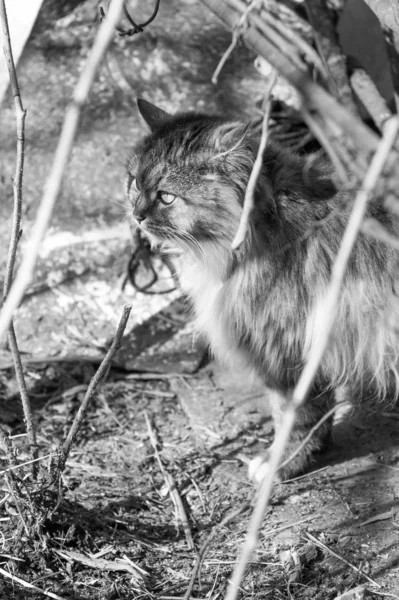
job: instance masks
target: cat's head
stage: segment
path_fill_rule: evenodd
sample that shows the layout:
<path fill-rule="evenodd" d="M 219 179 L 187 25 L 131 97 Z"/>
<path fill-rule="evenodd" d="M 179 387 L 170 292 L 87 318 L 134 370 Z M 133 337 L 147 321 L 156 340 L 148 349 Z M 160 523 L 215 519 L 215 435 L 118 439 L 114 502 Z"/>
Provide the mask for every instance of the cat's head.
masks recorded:
<path fill-rule="evenodd" d="M 134 219 L 153 242 L 176 248 L 180 251 L 192 251 L 208 242 L 229 246 L 235 234 L 240 218 L 245 191 L 255 156 L 247 132 L 248 127 L 242 123 L 228 121 L 222 118 L 192 113 L 171 115 L 143 100 L 138 100 L 138 109 L 151 131 L 134 149 L 127 165 L 127 192 L 131 207 L 131 214 Z"/>

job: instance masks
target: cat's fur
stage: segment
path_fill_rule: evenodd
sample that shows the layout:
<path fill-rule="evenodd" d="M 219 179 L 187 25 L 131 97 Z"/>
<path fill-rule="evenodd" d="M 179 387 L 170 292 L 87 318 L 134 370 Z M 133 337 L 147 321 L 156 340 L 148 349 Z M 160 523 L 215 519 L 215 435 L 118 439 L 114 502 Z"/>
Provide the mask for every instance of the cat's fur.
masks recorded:
<path fill-rule="evenodd" d="M 198 331 L 206 336 L 215 355 L 226 363 L 253 371 L 272 391 L 276 427 L 288 391 L 295 385 L 317 334 L 315 308 L 328 283 L 350 209 L 351 199 L 336 191 L 327 171 L 307 164 L 304 159 L 279 146 L 269 143 L 264 156 L 264 168 L 258 180 L 248 236 L 237 252 L 230 249 L 238 227 L 245 191 L 257 150 L 245 124 L 194 113 L 170 115 L 145 101 L 139 101 L 139 110 L 152 131 L 134 149 L 128 165 L 128 195 L 132 205 L 132 213 L 151 240 L 181 256 L 180 284 L 193 302 Z M 296 446 L 331 405 L 334 387 L 348 383 L 355 387 L 373 387 L 380 396 L 398 388 L 397 362 L 399 349 L 398 338 L 391 325 L 398 315 L 394 290 L 394 255 L 386 246 L 360 234 L 353 251 L 340 297 L 337 316 L 329 347 L 323 359 L 307 403 L 300 415 L 288 453 Z M 303 469 L 313 451 L 320 449 L 329 432 L 330 424 L 325 423 L 307 446 L 285 470 L 283 477 Z M 389 219 L 381 208 L 375 205 L 369 208 L 371 214 L 390 228 Z M 178 196 L 171 204 L 165 205 L 160 201 L 159 190 Z"/>

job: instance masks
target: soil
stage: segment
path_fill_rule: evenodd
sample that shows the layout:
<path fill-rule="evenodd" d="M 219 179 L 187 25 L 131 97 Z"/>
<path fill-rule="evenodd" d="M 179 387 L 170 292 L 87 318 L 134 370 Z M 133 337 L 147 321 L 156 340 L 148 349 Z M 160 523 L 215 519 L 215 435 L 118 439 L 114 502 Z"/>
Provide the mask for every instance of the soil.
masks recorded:
<path fill-rule="evenodd" d="M 159 15 L 146 32 L 131 39 L 116 37 L 84 111 L 75 147 L 34 281 L 17 315 L 16 324 L 37 431 L 43 487 L 55 452 L 64 438 L 118 321 L 123 303 L 132 303 L 130 326 L 111 372 L 95 396 L 68 460 L 63 479 L 64 498 L 57 511 L 44 522 L 38 535 L 26 535 L 2 472 L 0 504 L 0 599 L 42 598 L 47 591 L 66 599 L 178 599 L 187 594 L 199 551 L 203 559 L 191 590 L 192 598 L 222 599 L 242 546 L 256 493 L 247 476 L 246 462 L 271 442 L 273 433 L 266 400 L 260 390 L 207 360 L 205 347 L 192 344 L 191 326 L 178 291 L 161 295 L 144 295 L 127 283 L 122 290 L 132 240 L 123 209 L 123 161 L 129 146 L 143 131 L 134 106 L 134 96 L 143 96 L 169 110 L 194 108 L 247 118 L 253 117 L 263 88 L 250 53 L 240 46 L 227 62 L 216 88 L 209 80 L 232 36 L 195 0 L 162 2 Z M 392 406 L 360 405 L 351 397 L 336 417 L 332 446 L 303 476 L 275 487 L 255 551 L 242 584 L 241 598 L 334 600 L 346 592 L 345 600 L 399 598 L 398 429 L 399 412 Z M 24 103 L 28 110 L 22 251 L 26 245 L 55 148 L 66 105 L 97 29 L 96 2 L 88 0 L 45 28 L 39 19 L 18 68 Z M 0 273 L 5 261 L 12 201 L 15 137 L 12 102 L 9 96 L 0 115 L 1 141 Z M 7 350 L 0 355 L 0 417 L 3 426 L 13 437 L 19 464 L 29 459 L 17 386 Z M 158 263 L 159 277 L 169 277 L 166 268 Z M 179 497 L 188 519 L 183 527 Z M 23 583 L 8 579 L 2 572 L 15 574 Z M 30 481 L 29 466 L 18 472 Z M 23 582 L 35 585 L 39 590 L 28 589 Z M 8 467 L 3 454 L 0 468 Z M 150 439 L 157 438 L 156 452 Z"/>

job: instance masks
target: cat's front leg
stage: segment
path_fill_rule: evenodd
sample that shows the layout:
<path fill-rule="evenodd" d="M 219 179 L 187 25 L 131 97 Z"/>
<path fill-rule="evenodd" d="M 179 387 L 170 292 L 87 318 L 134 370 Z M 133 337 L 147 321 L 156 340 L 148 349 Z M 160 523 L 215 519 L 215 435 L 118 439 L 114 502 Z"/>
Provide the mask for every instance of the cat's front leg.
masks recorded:
<path fill-rule="evenodd" d="M 296 422 L 283 458 L 283 462 L 289 458 L 301 445 L 312 429 L 332 407 L 334 403 L 334 391 L 330 389 L 326 390 L 315 388 L 309 396 L 305 404 L 298 410 Z M 278 480 L 283 481 L 303 472 L 312 461 L 314 455 L 325 448 L 330 438 L 332 421 L 332 415 L 314 431 L 311 437 L 287 464 L 278 470 Z M 275 390 L 268 390 L 267 396 L 271 409 L 274 422 L 275 436 L 278 435 L 286 405 L 289 400 L 289 392 L 285 393 Z M 270 455 L 273 449 L 273 444 L 265 454 L 256 457 L 249 463 L 249 474 L 252 479 L 259 483 L 268 475 Z"/>

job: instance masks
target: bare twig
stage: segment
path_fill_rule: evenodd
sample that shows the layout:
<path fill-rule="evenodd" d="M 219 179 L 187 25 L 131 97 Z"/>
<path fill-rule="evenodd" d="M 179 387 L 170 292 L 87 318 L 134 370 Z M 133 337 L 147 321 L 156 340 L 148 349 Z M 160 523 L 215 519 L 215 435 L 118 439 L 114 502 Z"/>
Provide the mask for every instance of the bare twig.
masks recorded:
<path fill-rule="evenodd" d="M 26 522 L 23 515 L 19 502 L 18 494 L 14 493 L 16 492 L 15 484 L 15 482 L 13 486 L 12 481 L 13 480 L 8 477 L 10 476 L 5 475 L 5 480 L 11 496 L 12 496 L 13 500 L 23 526 L 26 534 L 29 538 L 30 533 Z"/>
<path fill-rule="evenodd" d="M 315 49 L 300 35 L 291 27 L 286 26 L 282 21 L 274 16 L 267 9 L 263 9 L 260 16 L 262 20 L 269 24 L 275 29 L 290 43 L 296 47 L 300 54 L 304 56 L 312 64 L 316 67 L 325 79 L 327 79 L 327 72 L 319 55 Z"/>
<path fill-rule="evenodd" d="M 246 7 L 241 16 L 233 31 L 232 40 L 229 46 L 225 52 L 220 60 L 218 65 L 211 79 L 212 83 L 216 85 L 219 76 L 225 64 L 236 46 L 240 36 L 241 32 L 246 25 L 247 20 L 248 16 L 253 9 L 260 5 L 263 0 L 252 0 L 248 6 Z"/>
<path fill-rule="evenodd" d="M 0 569 L 0 574 L 7 578 L 11 579 L 13 583 L 17 583 L 21 585 L 26 588 L 33 590 L 55 600 L 66 600 L 66 599 L 46 590 L 44 590 L 22 579 L 1 568 Z"/>
<path fill-rule="evenodd" d="M 290 57 L 283 53 L 282 49 L 277 47 L 267 38 L 265 34 L 257 29 L 253 15 L 248 20 L 248 25 L 241 34 L 242 40 L 258 54 L 262 56 L 296 87 L 302 98 L 304 104 L 310 112 L 314 110 L 334 121 L 340 129 L 341 133 L 352 138 L 364 154 L 375 150 L 379 141 L 377 135 L 343 106 L 323 88 L 314 82 L 308 72 L 300 69 L 294 64 Z M 237 11 L 235 7 L 242 7 L 241 13 L 247 5 L 239 0 L 234 0 L 234 8 L 229 0 L 200 0 L 210 9 L 231 29 L 234 29 L 237 19 Z"/>
<path fill-rule="evenodd" d="M 318 336 L 309 352 L 309 356 L 283 416 L 280 430 L 275 439 L 268 466 L 268 476 L 263 481 L 260 488 L 258 498 L 249 526 L 247 534 L 239 561 L 234 571 L 225 600 L 236 600 L 240 584 L 244 575 L 246 566 L 257 543 L 259 531 L 265 511 L 268 505 L 275 476 L 281 464 L 288 441 L 295 423 L 297 410 L 304 402 L 308 394 L 327 346 L 334 323 L 339 296 L 348 261 L 354 244 L 359 233 L 369 200 L 375 189 L 392 147 L 396 140 L 399 127 L 399 117 L 393 117 L 386 124 L 383 137 L 380 142 L 361 186 L 356 196 L 344 235 L 337 256 L 333 265 L 330 283 L 324 296 L 316 307 L 316 314 L 319 318 L 314 330 L 318 331 Z"/>
<path fill-rule="evenodd" d="M 26 112 L 23 107 L 13 56 L 5 4 L 5 0 L 0 0 L 0 18 L 3 36 L 3 49 L 7 64 L 11 86 L 14 98 L 17 132 L 17 156 L 15 174 L 13 182 L 14 202 L 12 225 L 10 242 L 4 282 L 3 299 L 7 296 L 12 280 L 16 256 L 17 247 L 20 235 L 21 216 L 22 206 L 22 189 L 25 146 L 25 120 Z"/>
<path fill-rule="evenodd" d="M 392 114 L 385 100 L 381 95 L 374 82 L 364 69 L 355 69 L 350 78 L 351 84 L 356 94 L 374 121 L 377 127 L 382 131 L 385 122 Z"/>
<path fill-rule="evenodd" d="M 254 198 L 256 187 L 263 165 L 263 158 L 268 139 L 268 125 L 271 105 L 270 96 L 277 79 L 277 75 L 274 69 L 271 75 L 265 92 L 264 107 L 264 112 L 262 124 L 262 130 L 260 143 L 258 151 L 248 182 L 245 194 L 244 203 L 239 225 L 234 239 L 232 243 L 232 249 L 236 249 L 241 245 L 245 238 L 249 225 L 249 218 L 254 206 Z"/>
<path fill-rule="evenodd" d="M 31 406 L 23 371 L 23 367 L 17 341 L 13 321 L 11 320 L 9 327 L 9 334 L 8 338 L 13 358 L 16 377 L 19 387 L 23 410 L 23 415 L 29 443 L 31 456 L 33 460 L 31 461 L 32 467 L 32 473 L 35 478 L 37 475 L 37 465 L 36 461 L 38 457 L 38 449 L 36 439 L 36 435 L 34 427 Z"/>
<path fill-rule="evenodd" d="M 177 489 L 176 483 L 172 475 L 168 472 L 163 463 L 159 454 L 157 437 L 147 413 L 145 412 L 145 417 L 150 440 L 152 446 L 154 450 L 155 457 L 167 485 L 170 496 L 182 523 L 183 529 L 184 530 L 188 546 L 190 550 L 195 550 L 195 545 L 193 539 L 186 512 L 182 501 Z"/>
<path fill-rule="evenodd" d="M 333 19 L 332 10 L 328 5 L 326 0 L 309 0 L 305 2 L 305 7 L 311 24 L 315 33 L 316 44 L 320 55 L 325 64 L 328 73 L 331 90 L 352 113 L 357 115 L 358 113 L 349 82 L 347 74 L 346 61 L 346 57 L 343 53 L 339 43 L 339 39 Z"/>
<path fill-rule="evenodd" d="M 376 581 L 371 578 L 363 571 L 332 550 L 322 542 L 318 540 L 318 539 L 309 532 L 305 532 L 305 536 L 317 546 L 343 562 L 353 570 L 357 573 L 365 578 L 365 579 L 378 588 L 382 587 Z"/>
<path fill-rule="evenodd" d="M 15 457 L 14 459 L 14 463 L 13 461 L 12 466 L 0 471 L 0 475 L 2 475 L 9 472 L 22 467 L 25 466 L 32 464 L 32 462 L 36 462 L 44 460 L 53 456 L 54 456 L 54 453 L 49 453 L 33 460 L 31 460 L 18 464 L 15 461 Z"/>
<path fill-rule="evenodd" d="M 348 166 L 343 164 L 338 154 L 334 145 L 327 134 L 324 127 L 320 124 L 321 118 L 317 113 L 312 115 L 309 111 L 304 108 L 302 108 L 301 112 L 305 121 L 312 132 L 327 153 L 335 169 L 340 181 L 344 184 L 347 184 L 349 179 L 347 170 Z"/>
<path fill-rule="evenodd" d="M 106 19 L 102 23 L 93 46 L 74 92 L 73 97 L 66 114 L 59 142 L 56 151 L 52 167 L 40 205 L 30 239 L 27 245 L 28 251 L 24 253 L 23 259 L 13 284 L 3 305 L 0 315 L 0 340 L 2 339 L 9 326 L 14 311 L 20 303 L 25 290 L 32 278 L 40 246 L 48 226 L 52 213 L 54 205 L 60 191 L 63 175 L 69 158 L 79 121 L 81 109 L 86 100 L 98 67 L 111 40 L 121 12 L 123 0 L 112 0 Z"/>
<path fill-rule="evenodd" d="M 363 222 L 362 227 L 362 232 L 378 240 L 395 249 L 395 250 L 399 250 L 399 240 L 398 236 L 394 234 L 389 231 L 377 220 L 372 218 L 368 218 Z"/>
<path fill-rule="evenodd" d="M 248 509 L 250 508 L 250 503 L 245 503 L 235 510 L 229 513 L 223 518 L 221 522 L 214 527 L 211 532 L 202 545 L 198 553 L 193 569 L 188 587 L 184 595 L 183 600 L 190 600 L 195 581 L 206 556 L 209 546 L 214 538 L 220 531 L 224 527 Z"/>
<path fill-rule="evenodd" d="M 328 411 L 327 411 L 311 429 L 307 435 L 302 441 L 299 445 L 294 451 L 281 465 L 283 467 L 290 463 L 301 451 L 306 445 L 323 423 L 329 419 L 345 402 L 338 402 Z"/>
<path fill-rule="evenodd" d="M 121 339 L 127 323 L 131 310 L 131 306 L 125 306 L 113 342 L 95 374 L 91 380 L 84 398 L 72 424 L 66 439 L 60 450 L 60 456 L 58 466 L 61 473 L 64 470 L 66 461 L 68 457 L 70 450 L 78 432 L 86 412 L 88 406 L 95 392 L 102 380 L 104 376 L 108 371 L 113 357 L 121 345 Z"/>
<path fill-rule="evenodd" d="M 14 100 L 17 132 L 17 154 L 15 174 L 13 182 L 14 199 L 11 232 L 3 290 L 3 303 L 6 299 L 12 282 L 18 244 L 20 236 L 22 205 L 22 191 L 25 145 L 25 120 L 26 112 L 23 107 L 13 56 L 5 2 L 5 0 L 0 0 L 0 18 L 3 35 L 3 48 L 6 59 Z M 30 403 L 13 323 L 10 321 L 8 338 L 12 354 L 22 402 L 24 419 L 29 441 L 31 457 L 37 459 L 38 453 Z M 37 472 L 37 466 L 35 462 L 32 466 L 32 473 L 35 478 Z"/>
<path fill-rule="evenodd" d="M 0 425 L 0 444 L 3 445 L 8 461 L 8 463 L 13 469 L 18 467 L 15 453 L 12 442 L 10 438 Z M 5 472 L 6 471 L 0 472 L 0 475 Z"/>

